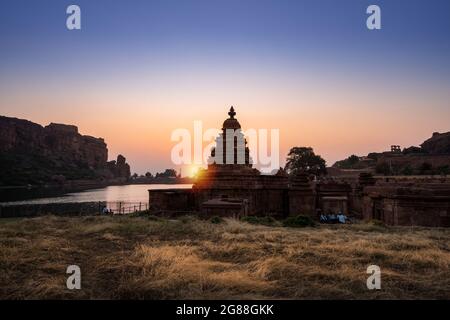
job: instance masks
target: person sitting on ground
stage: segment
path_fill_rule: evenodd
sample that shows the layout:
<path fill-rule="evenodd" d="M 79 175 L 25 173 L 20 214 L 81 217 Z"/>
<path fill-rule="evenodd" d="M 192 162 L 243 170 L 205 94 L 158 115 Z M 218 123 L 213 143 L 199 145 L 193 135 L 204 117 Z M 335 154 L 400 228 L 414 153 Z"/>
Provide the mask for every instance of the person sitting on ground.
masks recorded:
<path fill-rule="evenodd" d="M 339 222 L 340 223 L 345 224 L 346 222 L 347 217 L 341 212 L 339 212 L 337 216 L 337 218 Z"/>
<path fill-rule="evenodd" d="M 337 223 L 338 219 L 336 215 L 333 213 L 329 216 L 329 219 L 332 224 L 333 223 Z"/>

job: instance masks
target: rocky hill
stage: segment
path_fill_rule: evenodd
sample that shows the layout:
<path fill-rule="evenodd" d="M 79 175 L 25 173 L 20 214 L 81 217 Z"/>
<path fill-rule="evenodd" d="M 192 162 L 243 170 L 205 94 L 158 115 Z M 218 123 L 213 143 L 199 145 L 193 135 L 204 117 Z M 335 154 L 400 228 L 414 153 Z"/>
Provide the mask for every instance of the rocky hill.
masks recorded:
<path fill-rule="evenodd" d="M 450 132 L 442 133 L 434 132 L 436 133 L 433 133 L 432 137 L 425 141 L 421 144 L 421 148 L 425 153 L 432 154 L 437 154 L 444 155 L 442 154 L 450 155 Z"/>
<path fill-rule="evenodd" d="M 53 123 L 44 127 L 38 124 L 25 120 L 0 116 L 0 185 L 43 184 L 68 180 L 87 179 L 105 179 L 118 177 L 129 178 L 129 167 L 122 155 L 119 162 L 107 162 L 108 156 L 108 150 L 105 141 L 101 138 L 97 138 L 79 134 L 77 126 Z"/>

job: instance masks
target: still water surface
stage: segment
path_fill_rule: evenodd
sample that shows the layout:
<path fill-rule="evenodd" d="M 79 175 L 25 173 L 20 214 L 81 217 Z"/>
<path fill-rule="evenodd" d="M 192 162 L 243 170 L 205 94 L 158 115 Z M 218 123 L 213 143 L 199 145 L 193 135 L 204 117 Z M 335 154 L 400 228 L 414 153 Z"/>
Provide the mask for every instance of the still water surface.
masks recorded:
<path fill-rule="evenodd" d="M 173 189 L 171 188 L 183 189 L 191 188 L 193 184 L 147 184 L 145 185 L 133 185 L 111 186 L 99 189 L 95 189 L 79 192 L 66 194 L 61 196 L 41 198 L 31 200 L 8 202 L 0 202 L 1 205 L 37 204 L 56 203 L 90 202 L 95 202 L 99 201 L 104 202 L 109 202 L 148 203 L 149 200 L 148 189 Z"/>

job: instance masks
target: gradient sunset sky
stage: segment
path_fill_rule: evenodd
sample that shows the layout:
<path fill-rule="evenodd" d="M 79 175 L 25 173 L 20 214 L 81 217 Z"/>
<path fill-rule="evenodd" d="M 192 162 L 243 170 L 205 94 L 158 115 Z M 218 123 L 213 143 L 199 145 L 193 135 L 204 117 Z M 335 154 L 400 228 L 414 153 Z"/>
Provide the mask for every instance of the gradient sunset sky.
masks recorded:
<path fill-rule="evenodd" d="M 111 160 L 119 153 L 125 155 L 134 173 L 157 172 L 174 166 L 170 158 L 172 130 L 179 128 L 193 129 L 193 120 L 202 120 L 205 128 L 219 128 L 233 104 L 243 128 L 280 128 L 281 164 L 291 146 L 310 146 L 327 160 L 329 165 L 352 154 L 365 155 L 369 152 L 387 150 L 392 143 L 406 147 L 419 144 L 435 131 L 445 132 L 450 130 L 450 0 L 401 1 L 329 0 L 292 1 L 274 0 L 164 0 L 158 1 L 120 0 L 39 0 L 33 1 L 1 0 L 0 8 L 0 115 L 22 118 L 45 125 L 53 122 L 77 125 L 81 133 L 104 138 L 108 145 Z M 66 30 L 66 7 L 71 4 L 80 5 L 82 13 L 82 31 Z M 369 31 L 366 26 L 366 9 L 371 3 L 381 6 L 382 30 Z"/>

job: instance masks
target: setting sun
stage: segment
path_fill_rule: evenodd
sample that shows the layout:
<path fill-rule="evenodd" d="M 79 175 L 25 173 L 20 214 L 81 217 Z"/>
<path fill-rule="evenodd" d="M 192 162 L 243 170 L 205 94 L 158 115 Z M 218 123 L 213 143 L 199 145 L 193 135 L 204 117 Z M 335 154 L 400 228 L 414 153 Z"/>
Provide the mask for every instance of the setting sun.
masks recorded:
<path fill-rule="evenodd" d="M 196 177 L 200 169 L 200 166 L 194 165 L 192 165 L 187 168 L 187 176 L 192 178 Z"/>

